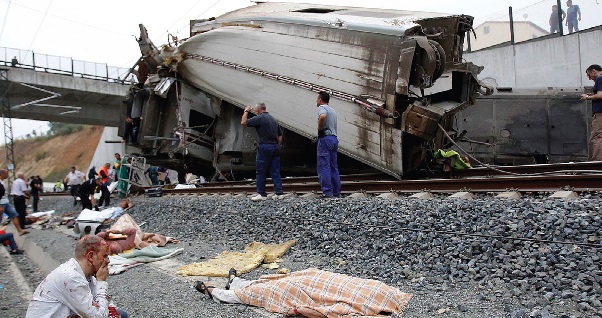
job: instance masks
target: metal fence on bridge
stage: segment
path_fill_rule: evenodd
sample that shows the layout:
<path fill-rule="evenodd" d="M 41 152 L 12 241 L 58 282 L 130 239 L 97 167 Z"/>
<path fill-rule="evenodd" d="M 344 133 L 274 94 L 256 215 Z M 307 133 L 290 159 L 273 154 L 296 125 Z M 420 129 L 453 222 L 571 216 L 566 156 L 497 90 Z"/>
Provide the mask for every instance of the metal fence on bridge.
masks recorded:
<path fill-rule="evenodd" d="M 474 27 L 474 32 L 470 32 L 464 48 L 468 51 L 475 51 L 504 43 L 509 43 L 513 44 L 547 36 L 560 36 L 583 30 L 599 27 L 601 23 L 602 5 L 598 0 L 572 0 L 572 8 L 567 7 L 567 0 L 528 0 L 522 5 L 488 15 L 479 16 L 475 14 Z M 557 9 L 559 5 L 561 9 L 560 16 Z"/>
<path fill-rule="evenodd" d="M 77 60 L 71 58 L 44 54 L 34 53 L 33 51 L 2 47 L 0 47 L 0 65 L 30 69 L 49 73 L 60 74 L 79 77 L 125 84 L 129 84 L 137 82 L 136 76 L 130 72 L 131 68 L 124 68 L 109 66 L 104 63 L 99 63 Z"/>

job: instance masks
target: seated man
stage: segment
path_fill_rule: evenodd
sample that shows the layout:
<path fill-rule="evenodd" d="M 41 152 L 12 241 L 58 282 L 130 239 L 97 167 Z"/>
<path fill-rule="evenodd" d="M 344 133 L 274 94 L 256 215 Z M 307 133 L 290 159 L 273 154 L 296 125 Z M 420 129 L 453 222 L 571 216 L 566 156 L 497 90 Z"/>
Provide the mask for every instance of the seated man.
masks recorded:
<path fill-rule="evenodd" d="M 345 275 L 309 268 L 309 269 L 289 274 L 266 275 L 255 281 L 249 281 L 236 277 L 236 271 L 231 268 L 228 283 L 224 289 L 216 288 L 202 282 L 197 282 L 195 288 L 202 293 L 210 297 L 217 302 L 246 304 L 259 307 L 263 307 L 269 311 L 290 316 L 321 317 L 340 316 L 373 316 L 385 313 L 391 313 L 400 314 L 413 295 L 402 292 L 398 289 L 375 280 L 357 278 Z"/>
<path fill-rule="evenodd" d="M 10 249 L 10 254 L 17 255 L 22 254 L 25 252 L 22 250 L 18 249 L 18 247 L 14 239 L 14 235 L 11 233 L 2 233 L 4 234 L 0 234 L 0 242 L 8 241 Z"/>
<path fill-rule="evenodd" d="M 115 308 L 111 303 L 111 297 L 108 292 L 108 285 L 105 279 L 109 276 L 108 267 L 109 260 L 108 256 L 109 248 L 105 241 L 96 235 L 86 235 L 76 243 L 74 257 L 62 264 L 48 275 L 37 287 L 29 304 L 26 317 L 36 318 L 43 317 L 108 317 L 110 313 L 113 317 L 117 311 L 121 318 L 128 318 L 127 312 Z"/>

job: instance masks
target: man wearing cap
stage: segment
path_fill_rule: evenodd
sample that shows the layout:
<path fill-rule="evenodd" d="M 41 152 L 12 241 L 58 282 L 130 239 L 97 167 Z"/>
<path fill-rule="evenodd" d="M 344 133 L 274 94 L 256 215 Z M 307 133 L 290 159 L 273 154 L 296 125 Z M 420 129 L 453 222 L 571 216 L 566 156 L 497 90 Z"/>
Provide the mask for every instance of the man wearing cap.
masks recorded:
<path fill-rule="evenodd" d="M 79 194 L 79 189 L 82 183 L 85 179 L 85 175 L 80 171 L 78 169 L 77 171 L 75 166 L 72 166 L 70 171 L 65 178 L 64 183 L 66 183 L 70 188 L 70 193 L 73 198 L 74 198 L 74 202 L 73 206 L 77 205 L 77 198 Z"/>
<path fill-rule="evenodd" d="M 266 184 L 266 177 L 268 169 L 274 185 L 275 199 L 279 199 L 283 193 L 280 172 L 280 146 L 282 142 L 282 130 L 275 119 L 268 113 L 264 103 L 258 103 L 254 109 L 258 116 L 248 119 L 248 114 L 252 109 L 251 105 L 246 107 L 242 116 L 241 125 L 248 127 L 255 127 L 259 145 L 256 156 L 256 183 L 257 195 L 250 199 L 254 201 L 261 201 L 267 199 Z"/>

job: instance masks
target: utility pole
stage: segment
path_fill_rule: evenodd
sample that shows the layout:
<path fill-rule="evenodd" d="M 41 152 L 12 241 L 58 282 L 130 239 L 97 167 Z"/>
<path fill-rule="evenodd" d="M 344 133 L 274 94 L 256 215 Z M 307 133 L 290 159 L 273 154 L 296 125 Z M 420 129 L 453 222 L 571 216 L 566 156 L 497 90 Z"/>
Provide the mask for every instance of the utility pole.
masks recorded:
<path fill-rule="evenodd" d="M 11 180 L 15 180 L 15 167 L 13 143 L 13 137 L 12 120 L 9 100 L 8 99 L 8 89 L 10 85 L 8 78 L 8 70 L 4 69 L 0 69 L 0 109 L 2 114 L 4 134 L 6 167 L 9 173 L 9 184 L 6 186 L 10 186 Z M 10 187 L 6 190 L 9 191 Z"/>
<path fill-rule="evenodd" d="M 559 35 L 562 36 L 563 34 L 563 24 L 562 13 L 563 11 L 561 7 L 561 0 L 557 0 L 557 5 L 558 11 L 557 9 L 558 20 L 559 26 L 558 24 L 559 30 Z"/>
<path fill-rule="evenodd" d="M 513 10 L 511 5 L 509 8 L 510 30 L 511 37 L 510 41 L 513 46 L 515 43 L 514 25 L 513 14 Z"/>

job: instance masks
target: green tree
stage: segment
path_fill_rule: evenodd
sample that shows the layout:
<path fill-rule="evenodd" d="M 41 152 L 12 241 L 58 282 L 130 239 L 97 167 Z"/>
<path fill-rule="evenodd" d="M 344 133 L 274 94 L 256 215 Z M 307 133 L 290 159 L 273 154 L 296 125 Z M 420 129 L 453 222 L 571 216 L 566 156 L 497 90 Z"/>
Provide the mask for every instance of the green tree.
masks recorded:
<path fill-rule="evenodd" d="M 68 135 L 74 132 L 82 130 L 84 126 L 79 124 L 72 124 L 56 122 L 51 122 L 50 121 L 49 126 L 48 134 L 57 135 Z"/>

